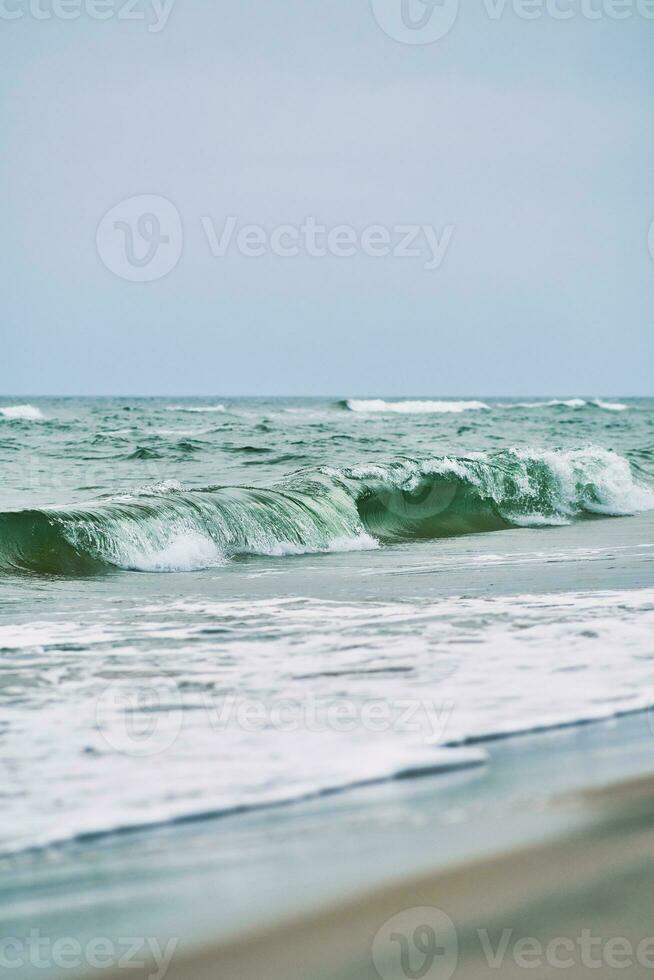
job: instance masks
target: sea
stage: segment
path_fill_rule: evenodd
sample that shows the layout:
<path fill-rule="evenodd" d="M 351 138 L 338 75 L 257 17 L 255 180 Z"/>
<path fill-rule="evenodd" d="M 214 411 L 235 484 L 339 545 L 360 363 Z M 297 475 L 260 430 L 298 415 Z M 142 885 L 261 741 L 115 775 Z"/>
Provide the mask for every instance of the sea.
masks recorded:
<path fill-rule="evenodd" d="M 574 729 L 632 713 L 647 717 L 654 694 L 654 400 L 609 397 L 425 398 L 1 398 L 0 414 L 0 859 L 25 854 L 51 855 L 70 845 L 187 822 L 272 809 L 282 815 L 299 802 L 350 793 L 361 787 L 484 767 L 494 740 L 520 741 L 527 733 Z"/>

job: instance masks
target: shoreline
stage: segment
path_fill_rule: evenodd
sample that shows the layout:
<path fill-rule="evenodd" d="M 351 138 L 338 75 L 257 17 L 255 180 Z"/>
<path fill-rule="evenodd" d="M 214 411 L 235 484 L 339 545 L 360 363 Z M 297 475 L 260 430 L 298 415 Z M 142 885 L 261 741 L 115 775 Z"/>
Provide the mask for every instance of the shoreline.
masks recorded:
<path fill-rule="evenodd" d="M 441 972 L 426 972 L 423 976 L 461 976 L 473 978 L 496 974 L 501 965 L 501 977 L 523 976 L 530 955 L 532 969 L 541 961 L 539 976 L 560 975 L 582 977 L 602 966 L 609 971 L 622 954 L 622 970 L 629 956 L 634 960 L 628 976 L 645 976 L 654 968 L 654 927 L 647 911 L 654 896 L 654 773 L 645 777 L 554 797 L 546 806 L 553 811 L 574 810 L 581 819 L 581 827 L 545 843 L 501 853 L 446 870 L 414 876 L 393 885 L 375 888 L 272 928 L 252 932 L 230 942 L 216 943 L 173 959 L 166 974 L 168 980 L 212 980 L 216 977 L 261 978 L 268 980 L 304 980 L 327 976 L 336 980 L 361 980 L 409 976 L 398 967 L 397 928 L 406 930 L 408 942 L 421 921 L 440 928 Z M 149 976 L 151 965 L 135 977 Z"/>
<path fill-rule="evenodd" d="M 254 813 L 135 834 L 2 861 L 0 912 L 7 936 L 26 937 L 34 927 L 50 938 L 72 937 L 83 946 L 95 937 L 150 936 L 164 949 L 174 939 L 177 948 L 166 980 L 190 977 L 233 975 L 246 980 L 251 961 L 253 974 L 272 980 L 278 975 L 250 960 L 251 951 L 285 965 L 286 980 L 294 976 L 276 943 L 290 946 L 304 965 L 314 949 L 321 960 L 324 922 L 330 923 L 333 946 L 349 950 L 348 922 L 358 922 L 356 935 L 389 903 L 398 912 L 424 902 L 437 905 L 455 919 L 462 936 L 473 910 L 435 898 L 438 883 L 455 881 L 462 901 L 481 895 L 489 910 L 501 915 L 497 889 L 514 890 L 526 855 L 538 856 L 545 871 L 525 883 L 525 893 L 535 900 L 549 864 L 559 863 L 562 883 L 570 863 L 560 848 L 592 848 L 597 873 L 618 874 L 614 862 L 621 831 L 606 836 L 608 826 L 633 823 L 633 806 L 654 808 L 643 792 L 645 786 L 653 799 L 652 733 L 646 712 L 613 721 L 492 744 L 487 765 L 478 769 L 375 786 L 270 812 Z M 70 969 L 39 971 L 48 978 L 71 977 Z M 351 980 L 367 977 L 368 965 L 359 962 Z M 498 884 L 481 886 L 493 867 Z M 33 976 L 33 970 L 12 972 L 19 980 Z M 610 799 L 620 789 L 618 817 Z M 152 971 L 129 970 L 131 976 L 157 975 Z M 347 972 L 326 975 L 351 979 Z M 537 934 L 523 924 L 524 935 Z M 591 908 L 590 898 L 578 908 Z M 112 976 L 106 968 L 95 975 Z M 620 858 L 626 868 L 629 854 Z"/>

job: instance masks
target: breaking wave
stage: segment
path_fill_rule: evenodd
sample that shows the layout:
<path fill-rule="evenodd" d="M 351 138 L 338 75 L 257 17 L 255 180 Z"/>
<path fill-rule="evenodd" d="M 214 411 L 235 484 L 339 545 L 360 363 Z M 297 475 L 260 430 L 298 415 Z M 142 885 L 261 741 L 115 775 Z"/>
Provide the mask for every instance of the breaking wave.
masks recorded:
<path fill-rule="evenodd" d="M 12 421 L 20 420 L 21 421 L 42 421 L 46 418 L 42 411 L 38 408 L 29 404 L 0 407 L 0 418 Z"/>
<path fill-rule="evenodd" d="M 588 407 L 617 412 L 628 410 L 628 405 L 620 402 L 610 402 L 599 399 L 588 400 L 580 398 L 555 399 L 521 402 L 488 403 L 476 400 L 413 400 L 389 401 L 382 399 L 347 399 L 338 403 L 340 407 L 355 413 L 439 414 L 443 413 L 454 414 L 470 411 L 501 409 L 529 409 L 560 408 L 579 409 Z"/>
<path fill-rule="evenodd" d="M 576 409 L 587 407 L 592 407 L 610 411 L 620 412 L 628 410 L 627 404 L 617 402 L 609 402 L 598 399 L 594 399 L 590 401 L 579 398 L 574 398 L 570 399 L 555 399 L 526 402 L 520 402 L 506 403 L 498 406 L 504 408 L 524 408 L 528 409 L 535 408 L 562 407 Z"/>
<path fill-rule="evenodd" d="M 184 405 L 175 405 L 166 407 L 166 411 L 176 411 L 194 413 L 221 413 L 226 412 L 226 406 L 222 404 L 217 404 L 215 405 L 202 405 L 198 406 Z"/>
<path fill-rule="evenodd" d="M 338 404 L 352 412 L 367 413 L 429 414 L 434 413 L 458 413 L 475 410 L 488 410 L 490 406 L 480 401 L 415 400 L 397 401 L 388 401 L 381 399 L 348 399 Z"/>
<path fill-rule="evenodd" d="M 78 507 L 0 512 L 0 568 L 55 574 L 93 574 L 110 567 L 152 571 L 184 571 L 218 565 L 234 557 L 258 554 L 276 556 L 375 548 L 384 543 L 435 538 L 521 526 L 556 525 L 595 515 L 618 516 L 654 508 L 654 490 L 637 482 L 626 459 L 607 450 L 594 448 L 570 451 L 507 450 L 502 452 L 425 458 L 398 457 L 384 462 L 344 468 L 325 467 L 301 470 L 269 488 L 220 486 L 189 490 L 173 482 L 145 488 L 139 492 Z"/>
<path fill-rule="evenodd" d="M 604 410 L 620 412 L 625 411 L 629 408 L 626 404 L 618 402 L 607 402 L 599 399 L 595 399 L 590 403 L 593 405 Z"/>

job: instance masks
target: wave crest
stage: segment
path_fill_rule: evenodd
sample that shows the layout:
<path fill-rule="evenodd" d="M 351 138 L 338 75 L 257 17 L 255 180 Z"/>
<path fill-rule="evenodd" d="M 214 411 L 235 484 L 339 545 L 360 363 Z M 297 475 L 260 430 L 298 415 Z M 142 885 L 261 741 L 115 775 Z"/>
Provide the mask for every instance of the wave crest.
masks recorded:
<path fill-rule="evenodd" d="M 223 413 L 227 410 L 225 405 L 221 404 L 214 405 L 206 405 L 194 406 L 180 405 L 166 406 L 166 411 L 175 411 L 193 413 Z"/>
<path fill-rule="evenodd" d="M 482 410 L 488 410 L 490 406 L 480 401 L 413 400 L 397 401 L 388 401 L 381 399 L 347 399 L 340 405 L 348 410 L 357 413 L 387 413 L 410 414 L 425 414 L 440 413 L 457 414 L 465 411 Z"/>
<path fill-rule="evenodd" d="M 628 410 L 628 405 L 620 402 L 610 402 L 599 399 L 588 400 L 581 398 L 568 399 L 543 399 L 535 401 L 494 403 L 490 404 L 476 400 L 413 400 L 391 401 L 383 399 L 347 399 L 338 403 L 340 407 L 355 413 L 370 414 L 374 413 L 419 414 L 457 414 L 468 411 L 503 409 L 524 409 L 567 408 L 571 409 L 596 408 L 608 411 L 620 412 Z"/>
<path fill-rule="evenodd" d="M 498 407 L 505 408 L 518 408 L 529 409 L 558 407 L 576 409 L 588 407 L 611 411 L 620 412 L 628 410 L 628 405 L 620 402 L 609 402 L 598 399 L 594 399 L 590 401 L 580 398 L 573 398 L 569 399 L 555 399 L 526 402 L 521 402 L 503 403 Z"/>
<path fill-rule="evenodd" d="M 595 515 L 618 516 L 654 508 L 654 491 L 635 480 L 627 460 L 602 448 L 571 451 L 526 451 L 520 450 L 418 459 L 405 457 L 354 467 L 301 470 L 271 488 L 217 487 L 189 490 L 170 482 L 80 508 L 31 510 L 0 513 L 0 568 L 59 574 L 96 573 L 107 566 L 150 571 L 189 570 L 220 564 L 233 557 L 257 554 L 276 556 L 378 547 L 378 543 L 440 537 L 520 526 L 556 525 Z"/>
<path fill-rule="evenodd" d="M 44 421 L 46 417 L 40 409 L 30 404 L 22 404 L 18 405 L 0 407 L 0 417 L 10 421 Z"/>

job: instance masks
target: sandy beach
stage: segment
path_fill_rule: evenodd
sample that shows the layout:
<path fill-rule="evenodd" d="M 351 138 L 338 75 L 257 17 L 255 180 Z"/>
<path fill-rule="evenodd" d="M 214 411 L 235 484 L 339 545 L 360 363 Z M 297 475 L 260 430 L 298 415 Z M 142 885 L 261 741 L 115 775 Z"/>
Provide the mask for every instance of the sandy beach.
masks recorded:
<path fill-rule="evenodd" d="M 222 3 L 198 0 L 0 0 L 2 174 L 0 416 L 0 980 L 506 980 L 654 976 L 654 205 L 652 201 L 654 0 L 349 0 Z"/>
<path fill-rule="evenodd" d="M 61 747 L 40 783 L 33 778 L 24 787 L 34 800 L 32 822 L 13 817 L 9 797 L 2 816 L 9 840 L 37 840 L 54 815 L 69 834 L 45 846 L 18 847 L 1 857 L 0 921 L 23 958 L 11 973 L 15 980 L 34 980 L 33 931 L 53 954 L 39 976 L 202 980 L 207 977 L 338 980 L 517 976 L 649 975 L 652 864 L 652 717 L 650 712 L 652 519 L 649 513 L 626 518 L 453 538 L 398 548 L 348 553 L 352 578 L 343 577 L 341 554 L 253 560 L 194 575 L 89 577 L 81 606 L 78 580 L 52 580 L 36 627 L 19 619 L 5 634 L 18 670 L 47 643 L 46 675 L 55 687 L 32 686 L 39 723 Z M 301 731 L 301 755 L 286 755 L 296 742 L 272 726 L 254 743 L 252 732 L 215 728 L 199 694 L 189 702 L 187 676 L 213 686 L 234 640 L 247 680 L 270 667 L 270 647 L 250 645 L 269 629 L 278 656 L 286 637 L 304 637 L 300 661 L 291 641 L 278 685 L 292 668 L 295 683 L 323 693 L 327 706 L 344 686 L 364 703 L 433 691 L 453 701 L 439 742 L 463 730 L 474 737 L 443 749 L 432 742 L 394 771 L 373 732 L 366 743 L 384 765 L 363 780 L 244 807 L 214 807 L 211 793 L 249 771 L 271 784 L 270 762 L 282 760 L 290 785 L 298 780 L 298 758 L 317 768 L 313 746 L 324 745 L 319 768 L 358 760 L 324 741 L 331 733 Z M 145 664 L 157 656 L 162 679 L 179 660 L 185 677 L 164 691 L 176 696 L 152 730 L 154 754 L 139 758 L 125 740 L 113 744 L 97 730 L 96 699 L 118 666 L 130 679 L 136 648 Z M 34 581 L 18 577 L 8 582 L 7 600 L 17 611 Z M 141 803 L 145 795 L 167 807 L 177 791 L 190 801 L 174 814 Z M 75 701 L 66 693 L 53 651 L 68 664 Z M 361 618 L 369 602 L 390 618 L 387 637 L 378 616 Z M 89 687 L 83 718 L 77 676 Z M 62 730 L 60 703 L 76 705 Z M 171 721 L 183 720 L 176 742 L 168 742 Z M 142 588 L 147 587 L 148 617 L 141 628 Z M 266 699 L 273 705 L 285 688 L 270 686 Z M 98 797 L 80 792 L 81 771 Z M 25 737 L 16 726 L 16 752 L 25 752 Z M 109 734 L 125 731 L 118 713 Z M 433 673 L 449 661 L 452 672 Z"/>
<path fill-rule="evenodd" d="M 447 412 L 356 412 L 331 402 L 191 402 L 52 399 L 33 406 L 43 417 L 16 422 L 36 459 L 55 449 L 67 503 L 44 482 L 32 509 L 21 508 L 21 490 L 3 514 L 5 566 L 0 635 L 6 677 L 2 757 L 6 787 L 0 819 L 0 917 L 13 980 L 140 976 L 154 980 L 219 977 L 314 980 L 448 980 L 452 977 L 552 975 L 649 970 L 649 786 L 597 797 L 599 788 L 644 778 L 652 769 L 654 495 L 640 461 L 654 407 L 644 400 L 618 411 L 588 403 L 468 407 L 469 451 Z M 81 430 L 91 452 L 107 438 L 121 452 L 98 462 L 99 498 L 88 500 L 85 451 L 68 464 Z M 139 483 L 154 451 L 178 482 Z M 493 449 L 499 429 L 504 442 L 551 448 Z M 303 469 L 288 473 L 301 445 Z M 403 457 L 386 456 L 388 444 L 405 449 Z M 569 448 L 555 448 L 563 433 L 569 432 Z M 280 455 L 270 452 L 271 423 Z"/>
<path fill-rule="evenodd" d="M 328 977 L 334 980 L 401 980 L 408 977 L 522 977 L 527 969 L 539 976 L 583 977 L 597 975 L 649 976 L 654 968 L 654 943 L 651 910 L 654 893 L 654 776 L 576 794 L 565 794 L 547 801 L 545 808 L 574 814 L 580 826 L 552 842 L 508 852 L 439 873 L 426 873 L 388 887 L 371 891 L 268 930 L 247 934 L 232 942 L 206 946 L 194 952 L 173 957 L 166 974 L 168 980 L 212 980 L 227 977 L 243 980 L 317 980 Z M 153 964 L 131 975 L 141 978 L 157 974 Z"/>

